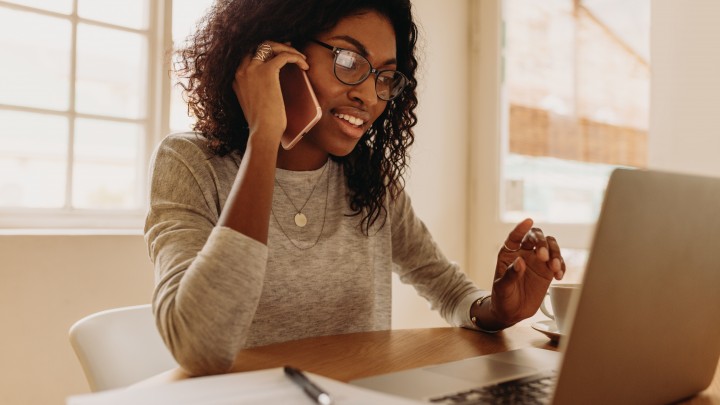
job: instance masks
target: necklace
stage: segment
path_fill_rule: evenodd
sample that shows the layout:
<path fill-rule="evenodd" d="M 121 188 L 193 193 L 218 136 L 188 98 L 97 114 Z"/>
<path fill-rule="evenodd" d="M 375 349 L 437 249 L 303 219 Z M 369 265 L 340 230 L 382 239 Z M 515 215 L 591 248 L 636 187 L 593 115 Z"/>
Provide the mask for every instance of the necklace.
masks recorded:
<path fill-rule="evenodd" d="M 271 205 L 271 210 L 273 217 L 278 225 L 281 231 L 295 247 L 301 250 L 305 250 L 309 249 L 313 247 L 318 243 L 321 236 L 324 230 L 325 221 L 326 221 L 329 191 L 329 176 L 328 174 L 326 184 L 326 195 L 324 211 L 322 223 L 320 231 L 317 237 L 313 243 L 309 246 L 304 247 L 297 244 L 288 234 L 285 230 L 275 214 L 274 210 Z M 297 216 L 300 212 L 295 216 L 296 225 L 303 227 L 298 224 Z M 315 188 L 319 182 L 319 179 L 317 183 L 311 192 L 311 196 Z M 285 192 L 286 197 L 292 202 Z M 304 206 L 300 209 L 304 208 Z"/>
<path fill-rule="evenodd" d="M 296 213 L 294 217 L 294 221 L 296 225 L 301 228 L 305 227 L 308 222 L 306 215 L 302 213 L 302 211 L 308 203 L 321 179 L 327 169 L 328 163 L 326 163 L 324 168 L 317 181 L 313 187 L 309 195 L 302 206 L 298 209 L 278 180 L 275 177 L 275 181 L 285 195 L 288 200 L 295 209 Z M 329 183 L 329 175 L 328 177 L 328 185 Z"/>

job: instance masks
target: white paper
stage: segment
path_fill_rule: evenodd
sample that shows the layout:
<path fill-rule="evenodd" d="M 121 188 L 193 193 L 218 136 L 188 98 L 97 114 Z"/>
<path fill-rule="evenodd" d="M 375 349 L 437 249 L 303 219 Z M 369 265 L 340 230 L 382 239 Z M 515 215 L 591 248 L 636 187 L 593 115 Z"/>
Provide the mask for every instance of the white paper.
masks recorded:
<path fill-rule="evenodd" d="M 119 389 L 69 397 L 66 405 L 124 405 L 128 404 L 141 405 L 191 405 L 270 404 L 299 404 L 316 405 L 314 401 L 305 394 L 302 389 L 285 376 L 282 368 L 195 378 L 169 383 L 160 383 L 155 386 L 136 387 Z M 419 404 L 419 402 L 358 387 L 307 372 L 308 377 L 319 386 L 330 394 L 335 404 L 342 405 L 360 405 L 375 404 L 402 405 Z"/>

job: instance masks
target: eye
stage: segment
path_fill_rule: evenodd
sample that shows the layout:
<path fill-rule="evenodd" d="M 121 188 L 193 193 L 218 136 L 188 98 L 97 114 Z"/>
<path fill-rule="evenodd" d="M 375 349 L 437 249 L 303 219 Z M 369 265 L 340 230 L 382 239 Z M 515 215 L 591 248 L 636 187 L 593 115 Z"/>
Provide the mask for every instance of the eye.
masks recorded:
<path fill-rule="evenodd" d="M 336 62 L 337 65 L 345 69 L 355 69 L 357 64 L 357 60 L 354 54 L 346 51 L 342 51 L 337 55 Z"/>

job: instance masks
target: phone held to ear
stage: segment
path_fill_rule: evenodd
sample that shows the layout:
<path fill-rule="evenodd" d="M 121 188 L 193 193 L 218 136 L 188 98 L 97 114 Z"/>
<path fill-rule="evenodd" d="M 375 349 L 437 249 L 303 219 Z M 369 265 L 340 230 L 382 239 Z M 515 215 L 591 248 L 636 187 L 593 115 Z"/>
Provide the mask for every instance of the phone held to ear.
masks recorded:
<path fill-rule="evenodd" d="M 305 71 L 300 68 L 295 64 L 289 63 L 280 70 L 280 82 L 285 108 L 287 119 L 287 127 L 281 139 L 281 145 L 284 149 L 289 150 L 299 142 L 302 138 L 321 118 L 322 112 L 309 80 Z"/>

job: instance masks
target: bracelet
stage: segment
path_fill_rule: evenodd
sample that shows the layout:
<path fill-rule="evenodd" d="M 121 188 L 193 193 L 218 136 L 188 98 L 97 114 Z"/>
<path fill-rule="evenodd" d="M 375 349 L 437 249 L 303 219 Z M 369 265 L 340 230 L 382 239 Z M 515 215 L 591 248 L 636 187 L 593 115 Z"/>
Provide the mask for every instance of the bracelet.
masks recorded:
<path fill-rule="evenodd" d="M 481 307 L 484 301 L 485 301 L 490 298 L 491 298 L 491 295 L 487 295 L 478 299 L 475 303 L 475 304 L 477 307 Z M 473 316 L 471 318 L 472 323 L 476 326 L 481 329 L 484 329 L 478 325 L 477 321 L 477 317 Z"/>

